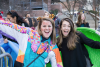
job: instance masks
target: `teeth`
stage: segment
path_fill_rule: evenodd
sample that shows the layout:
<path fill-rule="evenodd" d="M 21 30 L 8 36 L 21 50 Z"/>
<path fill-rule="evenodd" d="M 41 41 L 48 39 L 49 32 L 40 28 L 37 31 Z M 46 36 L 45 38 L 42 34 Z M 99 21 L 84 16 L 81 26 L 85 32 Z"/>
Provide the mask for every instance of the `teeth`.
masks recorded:
<path fill-rule="evenodd" d="M 50 31 L 46 31 L 44 32 L 48 32 Z"/>
<path fill-rule="evenodd" d="M 69 31 L 65 31 L 63 32 L 67 32 Z"/>
<path fill-rule="evenodd" d="M 44 33 L 48 33 L 50 32 L 46 32 Z"/>

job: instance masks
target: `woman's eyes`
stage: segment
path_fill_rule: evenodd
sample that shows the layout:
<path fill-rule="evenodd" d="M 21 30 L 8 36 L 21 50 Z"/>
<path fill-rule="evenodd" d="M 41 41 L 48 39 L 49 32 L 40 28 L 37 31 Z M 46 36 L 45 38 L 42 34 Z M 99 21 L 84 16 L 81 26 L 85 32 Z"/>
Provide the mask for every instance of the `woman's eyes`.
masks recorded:
<path fill-rule="evenodd" d="M 47 26 L 42 26 L 45 27 Z"/>
<path fill-rule="evenodd" d="M 71 27 L 69 26 L 63 25 L 63 27 Z"/>
<path fill-rule="evenodd" d="M 66 25 L 63 25 L 63 27 L 66 27 Z"/>
<path fill-rule="evenodd" d="M 48 26 L 46 27 L 50 27 L 52 26 Z M 42 26 L 45 27 L 47 26 Z"/>
<path fill-rule="evenodd" d="M 47 26 L 50 27 L 52 26 Z"/>

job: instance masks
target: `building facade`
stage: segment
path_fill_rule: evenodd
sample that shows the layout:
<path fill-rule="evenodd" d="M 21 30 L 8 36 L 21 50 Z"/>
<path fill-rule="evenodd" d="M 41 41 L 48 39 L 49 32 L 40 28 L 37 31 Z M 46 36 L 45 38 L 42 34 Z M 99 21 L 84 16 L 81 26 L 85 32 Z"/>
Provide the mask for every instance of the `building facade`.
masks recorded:
<path fill-rule="evenodd" d="M 4 16 L 6 16 L 7 11 L 10 10 L 15 10 L 16 11 L 23 16 L 25 16 L 26 13 L 30 13 L 32 18 L 34 15 L 35 17 L 42 16 L 43 16 L 43 15 L 45 11 L 49 11 L 50 13 L 51 10 L 58 9 L 60 12 L 62 8 L 61 9 L 61 5 L 56 3 L 57 4 L 51 4 L 60 0 L 53 0 L 55 1 L 51 0 L 8 0 L 7 2 L 5 1 L 0 3 L 7 3 L 6 9 L 4 8 L 0 9 L 4 11 Z"/>

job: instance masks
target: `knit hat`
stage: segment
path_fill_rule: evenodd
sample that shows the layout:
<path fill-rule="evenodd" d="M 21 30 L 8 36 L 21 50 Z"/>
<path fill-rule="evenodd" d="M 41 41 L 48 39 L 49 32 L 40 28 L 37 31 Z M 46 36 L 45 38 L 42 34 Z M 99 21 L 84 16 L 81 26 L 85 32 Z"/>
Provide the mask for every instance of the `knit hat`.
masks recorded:
<path fill-rule="evenodd" d="M 0 12 L 0 17 L 4 16 L 3 15 L 3 11 Z"/>

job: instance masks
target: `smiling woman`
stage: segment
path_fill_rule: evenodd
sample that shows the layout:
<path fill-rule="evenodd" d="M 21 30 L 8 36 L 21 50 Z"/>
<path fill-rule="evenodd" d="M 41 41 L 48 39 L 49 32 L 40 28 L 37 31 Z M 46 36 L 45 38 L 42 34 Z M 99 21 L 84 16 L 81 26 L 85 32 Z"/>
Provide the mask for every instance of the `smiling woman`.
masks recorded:
<path fill-rule="evenodd" d="M 29 65 L 30 65 L 29 67 L 45 67 L 46 64 L 50 62 L 49 61 L 51 62 L 51 66 L 54 67 L 63 67 L 61 58 L 58 47 L 57 48 L 56 41 L 56 37 L 54 21 L 52 19 L 46 18 L 41 18 L 38 26 L 39 28 L 38 27 L 38 32 L 34 30 L 33 30 L 30 28 L 21 26 L 14 23 L 2 21 L 0 21 L 0 30 L 5 33 L 13 37 L 18 41 L 19 45 L 19 50 L 17 58 L 15 62 L 14 67 L 27 67 Z M 35 59 L 36 59 L 32 64 L 31 62 Z M 41 55 L 41 56 L 38 55 L 42 54 Z M 8 30 L 9 28 L 9 32 Z M 39 35 L 38 33 L 39 31 Z"/>
<path fill-rule="evenodd" d="M 48 39 L 50 35 L 52 42 L 52 43 L 56 43 L 56 38 L 55 25 L 53 20 L 49 18 L 41 18 L 39 23 L 38 26 L 38 33 L 44 37 Z"/>
<path fill-rule="evenodd" d="M 58 45 L 59 48 L 62 54 L 62 58 L 64 67 L 91 67 L 93 65 L 90 60 L 88 52 L 84 45 L 85 44 L 91 47 L 91 48 L 100 49 L 100 42 L 98 41 L 94 41 L 88 38 L 83 34 L 82 33 L 75 30 L 74 28 L 74 24 L 71 19 L 67 18 L 63 18 L 65 19 L 62 19 L 60 25 L 58 26 L 60 26 L 59 30 Z"/>
<path fill-rule="evenodd" d="M 64 36 L 63 37 L 65 36 L 66 38 L 69 33 L 71 29 L 70 26 L 70 25 L 68 21 L 63 21 L 61 31 L 62 29 L 62 32 Z"/>
<path fill-rule="evenodd" d="M 44 37 L 48 39 L 50 35 L 52 32 L 52 25 L 50 21 L 48 21 L 44 20 L 42 23 L 41 27 L 41 31 L 43 36 Z"/>
<path fill-rule="evenodd" d="M 39 24 L 38 24 L 38 32 L 40 35 L 42 40 L 41 41 L 44 42 L 48 40 L 48 42 L 51 42 L 51 44 L 49 44 L 50 45 L 50 51 L 49 50 L 48 57 L 45 59 L 45 63 L 48 63 L 50 61 L 51 62 L 51 65 L 52 67 L 60 67 L 60 65 L 62 66 L 62 63 L 61 62 L 63 62 L 61 61 L 60 53 L 58 52 L 59 51 L 56 44 L 56 47 L 53 44 L 55 44 L 56 43 L 56 32 L 55 32 L 55 24 L 54 24 L 54 21 L 51 19 L 50 18 L 41 18 Z M 58 63 L 60 63 L 60 65 Z M 52 48 L 54 48 L 52 49 Z M 57 57 L 57 56 L 59 56 Z M 59 57 L 59 58 L 58 58 Z"/>

